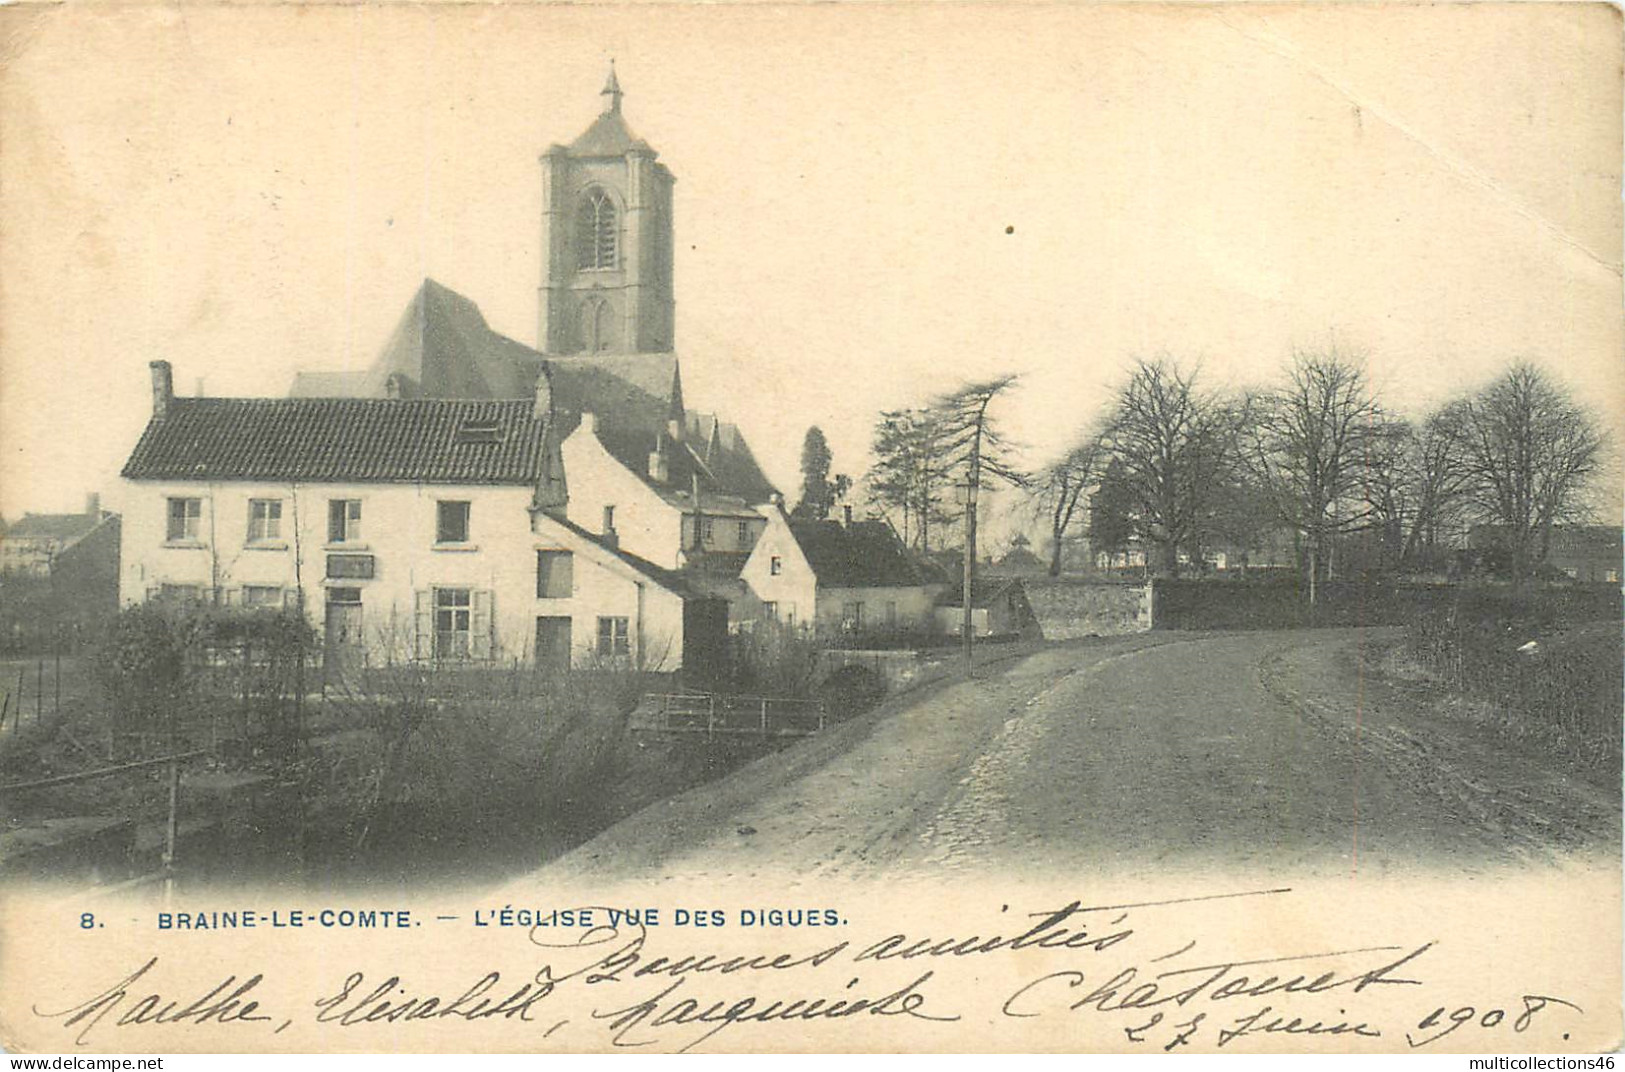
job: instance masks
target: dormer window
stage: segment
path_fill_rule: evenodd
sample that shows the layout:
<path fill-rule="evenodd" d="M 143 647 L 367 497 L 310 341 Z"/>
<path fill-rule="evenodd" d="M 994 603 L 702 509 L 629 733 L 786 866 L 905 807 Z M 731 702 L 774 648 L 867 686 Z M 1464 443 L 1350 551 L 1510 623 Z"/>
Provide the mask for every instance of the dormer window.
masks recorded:
<path fill-rule="evenodd" d="M 602 188 L 593 187 L 587 191 L 578 209 L 577 236 L 578 268 L 582 270 L 602 270 L 613 269 L 617 266 L 618 234 L 615 203 Z"/>
<path fill-rule="evenodd" d="M 456 440 L 459 444 L 492 443 L 501 441 L 501 430 L 498 420 L 494 418 L 469 418 L 461 423 L 457 429 Z"/>

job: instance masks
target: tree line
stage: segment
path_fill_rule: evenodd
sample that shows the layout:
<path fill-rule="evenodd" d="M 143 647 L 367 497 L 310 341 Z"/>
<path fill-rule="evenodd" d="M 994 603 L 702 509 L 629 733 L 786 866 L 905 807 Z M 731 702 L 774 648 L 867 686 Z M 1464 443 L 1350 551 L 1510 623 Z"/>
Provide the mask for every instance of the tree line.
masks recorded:
<path fill-rule="evenodd" d="M 1142 551 L 1152 572 L 1174 577 L 1217 547 L 1242 556 L 1275 537 L 1287 540 L 1311 590 L 1332 573 L 1334 554 L 1352 537 L 1361 537 L 1387 567 L 1404 573 L 1441 571 L 1470 524 L 1490 525 L 1515 577 L 1531 576 L 1546 558 L 1554 526 L 1590 517 L 1592 485 L 1607 445 L 1596 418 L 1539 367 L 1525 360 L 1512 364 L 1496 378 L 1412 419 L 1382 399 L 1360 357 L 1330 348 L 1295 351 L 1270 385 L 1240 392 L 1209 387 L 1199 367 L 1167 356 L 1137 360 L 1100 410 L 1088 416 L 1061 457 L 1035 471 L 1024 470 L 992 404 L 1018 383 L 1014 374 L 970 384 L 918 406 L 882 412 L 873 430 L 871 467 L 856 486 L 912 548 L 929 552 L 965 530 L 966 502 L 975 502 L 975 489 L 998 485 L 1022 490 L 1048 530 L 1051 574 L 1062 572 L 1064 548 L 1085 536 L 1092 552 Z M 822 473 L 808 473 L 815 517 L 829 509 L 828 450 L 819 431 Z"/>

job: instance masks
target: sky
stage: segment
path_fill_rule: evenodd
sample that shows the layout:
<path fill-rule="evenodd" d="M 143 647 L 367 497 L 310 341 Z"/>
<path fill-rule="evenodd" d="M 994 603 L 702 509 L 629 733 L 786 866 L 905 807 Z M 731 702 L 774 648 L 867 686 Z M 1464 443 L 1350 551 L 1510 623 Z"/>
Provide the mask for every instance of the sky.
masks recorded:
<path fill-rule="evenodd" d="M 282 395 L 297 368 L 364 368 L 426 276 L 473 298 L 495 330 L 533 344 L 539 259 L 540 151 L 589 125 L 613 56 L 629 124 L 676 174 L 676 335 L 688 401 L 738 422 L 771 477 L 794 496 L 802 434 L 813 423 L 827 431 L 837 471 L 860 472 L 878 411 L 921 403 L 970 379 L 1018 372 L 1021 386 L 995 414 L 1035 465 L 1063 451 L 1140 355 L 1194 362 L 1214 387 L 1267 383 L 1298 348 L 1362 353 L 1386 402 L 1413 416 L 1527 358 L 1548 369 L 1625 441 L 1625 361 L 1621 361 L 1621 37 L 1618 12 L 1602 5 L 1053 6 L 964 5 L 143 7 L 0 9 L 0 512 L 77 510 L 90 490 L 118 508 L 118 471 L 150 414 L 147 362 L 169 359 L 181 393 Z M 1617 514 L 1618 469 L 1609 469 L 1609 508 Z"/>

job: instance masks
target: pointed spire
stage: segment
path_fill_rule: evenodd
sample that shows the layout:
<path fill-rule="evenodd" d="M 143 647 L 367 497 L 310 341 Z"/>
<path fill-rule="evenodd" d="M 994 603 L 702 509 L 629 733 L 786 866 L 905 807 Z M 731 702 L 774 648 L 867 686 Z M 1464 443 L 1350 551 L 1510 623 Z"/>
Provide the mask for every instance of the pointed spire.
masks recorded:
<path fill-rule="evenodd" d="M 613 59 L 611 58 L 609 74 L 601 95 L 608 98 L 604 108 L 605 114 L 619 113 L 621 101 L 623 94 L 618 82 Z"/>

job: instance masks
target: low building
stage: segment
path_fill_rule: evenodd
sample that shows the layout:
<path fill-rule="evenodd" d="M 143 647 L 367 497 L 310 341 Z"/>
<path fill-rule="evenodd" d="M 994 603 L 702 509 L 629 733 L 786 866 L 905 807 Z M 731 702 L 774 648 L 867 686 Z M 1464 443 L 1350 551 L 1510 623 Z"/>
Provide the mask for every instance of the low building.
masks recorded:
<path fill-rule="evenodd" d="M 77 514 L 26 514 L 0 531 L 0 573 L 30 574 L 43 577 L 59 573 L 85 558 L 103 558 L 117 571 L 119 516 L 101 509 L 99 497 L 94 494 L 88 497 L 85 512 Z"/>
<path fill-rule="evenodd" d="M 128 484 L 120 597 L 126 603 L 160 599 L 303 609 L 323 630 L 328 657 L 341 662 L 399 660 L 532 662 L 562 666 L 606 663 L 659 671 L 672 671 L 724 644 L 726 607 L 690 589 L 681 577 L 569 519 L 545 383 L 533 401 L 330 398 L 244 399 L 174 397 L 167 363 L 153 362 L 153 415 L 122 473 Z"/>
<path fill-rule="evenodd" d="M 844 520 L 793 521 L 780 509 L 770 510 L 765 529 L 739 575 L 750 597 L 745 620 L 764 620 L 811 629 L 822 636 L 925 634 L 935 632 L 935 603 L 942 586 L 931 582 L 911 557 L 890 525 L 882 520 Z"/>
<path fill-rule="evenodd" d="M 976 637 L 1037 637 L 1041 635 L 1036 615 L 1028 597 L 1024 580 L 1018 577 L 977 576 L 972 578 L 972 635 Z M 963 589 L 945 591 L 937 610 L 937 621 L 940 632 L 953 636 L 962 636 L 964 624 L 964 606 Z"/>
<path fill-rule="evenodd" d="M 117 608 L 121 523 L 119 515 L 102 510 L 97 496 L 91 495 L 84 514 L 27 514 L 0 533 L 0 649 L 10 652 L 38 652 L 71 647 Z"/>

